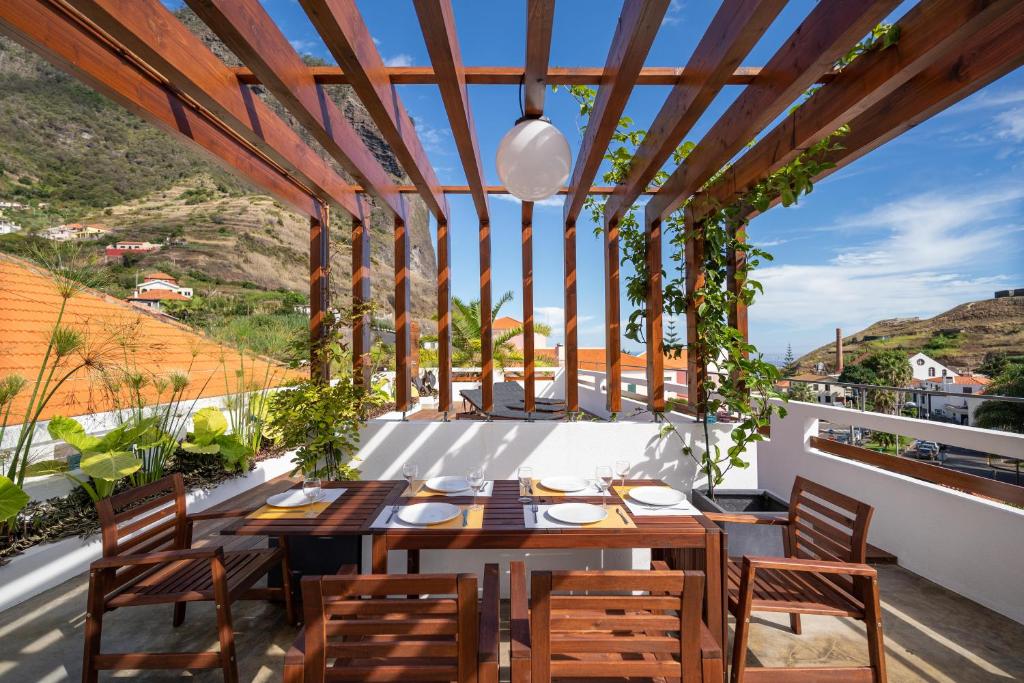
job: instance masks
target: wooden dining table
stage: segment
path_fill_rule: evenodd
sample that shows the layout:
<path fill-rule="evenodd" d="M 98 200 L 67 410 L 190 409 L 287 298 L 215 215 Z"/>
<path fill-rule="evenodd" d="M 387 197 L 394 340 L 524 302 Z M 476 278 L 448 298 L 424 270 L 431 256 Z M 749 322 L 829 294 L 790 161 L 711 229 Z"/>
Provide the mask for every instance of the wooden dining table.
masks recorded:
<path fill-rule="evenodd" d="M 491 494 L 476 499 L 483 508 L 482 528 L 376 528 L 372 526 L 386 507 L 435 500 L 464 505 L 473 501 L 472 496 L 452 496 L 430 499 L 406 497 L 408 483 L 394 480 L 324 482 L 324 488 L 346 488 L 346 492 L 316 516 L 297 514 L 275 519 L 258 518 L 253 515 L 266 501 L 267 496 L 301 485 L 295 480 L 281 477 L 190 517 L 198 520 L 236 514 L 240 519 L 220 532 L 241 535 L 264 535 L 273 537 L 368 535 L 372 537 L 371 565 L 373 573 L 386 573 L 389 550 L 407 550 L 409 572 L 418 573 L 420 551 L 450 549 L 471 550 L 602 549 L 624 549 L 651 548 L 653 559 L 667 559 L 674 568 L 703 570 L 706 574 L 705 622 L 723 650 L 727 640 L 726 620 L 727 586 L 722 570 L 727 566 L 726 533 L 703 515 L 631 515 L 614 488 L 608 492 L 607 503 L 621 506 L 634 525 L 627 528 L 528 528 L 518 481 L 494 481 Z M 602 503 L 602 495 L 564 497 L 539 494 L 532 497 L 539 506 L 564 502 Z M 656 480 L 626 480 L 626 486 L 664 484 Z"/>

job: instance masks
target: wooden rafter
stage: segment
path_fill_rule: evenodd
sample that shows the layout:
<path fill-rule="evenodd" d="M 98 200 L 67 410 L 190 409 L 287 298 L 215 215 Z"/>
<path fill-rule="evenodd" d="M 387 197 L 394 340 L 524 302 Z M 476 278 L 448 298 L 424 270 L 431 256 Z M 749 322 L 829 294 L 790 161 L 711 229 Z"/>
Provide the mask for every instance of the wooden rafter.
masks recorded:
<path fill-rule="evenodd" d="M 690 58 L 685 71 L 695 73 L 695 78 L 675 84 L 632 158 L 628 176 L 623 179 L 605 205 L 605 215 L 611 220 L 618 220 L 648 186 L 654 177 L 724 86 L 738 64 L 749 52 L 771 24 L 785 4 L 784 0 L 727 0 L 720 7 Z"/>
<path fill-rule="evenodd" d="M 625 0 L 607 58 L 602 79 L 571 176 L 568 195 L 563 210 L 564 222 L 575 222 L 586 198 L 588 189 L 596 174 L 641 69 L 669 5 L 669 0 Z"/>
<path fill-rule="evenodd" d="M 69 4 L 124 47 L 166 78 L 172 87 L 194 100 L 230 127 L 232 131 L 295 175 L 326 200 L 330 200 L 353 216 L 357 210 L 355 194 L 349 183 L 336 173 L 266 104 L 249 89 L 237 87 L 233 72 L 168 10 L 157 0 L 137 0 L 127 3 L 110 0 L 69 0 Z"/>
<path fill-rule="evenodd" d="M 390 148 L 437 220 L 447 220 L 447 202 L 440 188 L 440 184 L 412 122 L 396 90 L 387 77 L 384 64 L 354 0 L 300 0 L 301 4 L 333 56 L 346 71 L 350 84 L 362 103 L 367 109 Z"/>
<path fill-rule="evenodd" d="M 445 194 L 463 195 L 470 194 L 475 190 L 468 185 L 441 185 L 440 190 Z M 614 191 L 616 186 L 591 186 L 586 193 L 592 195 L 611 195 Z M 488 185 L 483 187 L 485 194 L 511 194 L 506 187 L 500 185 Z M 413 194 L 418 193 L 419 189 L 411 185 L 397 185 L 397 191 L 404 194 Z M 565 186 L 557 190 L 556 194 L 565 195 L 569 193 L 569 188 Z M 356 192 L 362 191 L 361 187 L 353 186 Z M 642 193 L 645 194 L 654 194 L 653 190 Z"/>
<path fill-rule="evenodd" d="M 405 219 L 405 206 L 401 195 L 393 189 L 396 184 L 366 146 L 361 137 L 326 93 L 312 78 L 299 55 L 257 0 L 187 0 L 189 5 L 232 51 L 256 73 L 263 84 L 349 174 L 384 205 L 393 215 Z"/>
<path fill-rule="evenodd" d="M 105 41 L 59 8 L 33 0 L 5 0 L 0 6 L 0 30 L 30 50 L 36 52 L 56 67 L 70 74 L 144 119 L 179 138 L 197 146 L 229 171 L 236 172 L 303 215 L 320 218 L 321 205 L 303 186 L 253 148 L 229 133 L 179 96 L 121 50 Z"/>
<path fill-rule="evenodd" d="M 759 132 L 788 107 L 847 51 L 898 4 L 898 0 L 821 0 L 765 66 L 776 78 L 747 87 L 646 205 L 647 221 L 665 217 L 677 208 L 717 172 Z"/>

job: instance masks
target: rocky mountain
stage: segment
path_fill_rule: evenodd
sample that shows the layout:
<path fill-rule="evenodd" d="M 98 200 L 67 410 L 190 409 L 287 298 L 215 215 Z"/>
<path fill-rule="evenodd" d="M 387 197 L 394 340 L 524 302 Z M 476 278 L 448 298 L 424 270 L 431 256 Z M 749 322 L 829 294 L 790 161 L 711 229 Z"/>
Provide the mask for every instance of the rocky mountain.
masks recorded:
<path fill-rule="evenodd" d="M 973 370 L 981 364 L 988 353 L 1001 352 L 1011 356 L 1024 355 L 1024 296 L 989 299 L 965 303 L 931 318 L 904 318 L 881 320 L 851 335 L 844 335 L 844 360 L 846 364 L 856 363 L 874 351 L 896 348 L 906 351 L 910 355 L 921 351 L 955 370 Z M 796 365 L 799 371 L 812 371 L 820 361 L 831 371 L 835 363 L 835 342 L 816 349 L 798 359 Z"/>
<path fill-rule="evenodd" d="M 226 280 L 267 289 L 285 288 L 304 292 L 308 282 L 308 222 L 209 160 L 203 153 L 187 146 L 123 109 L 9 40 L 0 37 L 0 183 L 0 199 L 25 203 L 30 209 L 5 209 L 4 217 L 35 230 L 66 222 L 95 222 L 113 228 L 115 238 L 161 241 L 174 237 L 173 243 L 139 263 L 140 267 L 171 263 L 183 274 L 199 271 Z M 425 204 L 412 197 L 410 217 L 413 313 L 426 330 L 432 327 L 433 289 L 436 267 Z M 373 295 L 383 318 L 393 311 L 391 223 L 376 205 L 371 215 Z M 409 182 L 363 106 L 346 85 L 327 89 L 386 170 L 400 183 Z M 337 301 L 347 302 L 351 268 L 347 220 L 337 212 L 332 234 L 332 287 Z M 229 65 L 241 64 L 189 10 L 181 10 L 178 16 Z M 262 87 L 254 88 L 329 163 L 349 178 Z"/>

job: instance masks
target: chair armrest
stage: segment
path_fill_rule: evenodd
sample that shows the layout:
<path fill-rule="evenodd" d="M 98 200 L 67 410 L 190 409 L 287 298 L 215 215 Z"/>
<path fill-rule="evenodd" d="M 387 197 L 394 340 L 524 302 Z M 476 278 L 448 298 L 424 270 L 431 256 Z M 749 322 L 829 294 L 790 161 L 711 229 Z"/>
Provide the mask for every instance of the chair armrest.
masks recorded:
<path fill-rule="evenodd" d="M 702 659 L 722 659 L 722 650 L 715 637 L 706 624 L 702 620 L 701 625 L 701 630 L 700 647 Z"/>
<path fill-rule="evenodd" d="M 662 560 L 652 560 L 650 568 L 653 571 L 669 571 L 670 568 L 667 562 Z"/>
<path fill-rule="evenodd" d="M 91 569 L 115 569 L 130 566 L 137 566 L 156 565 L 188 560 L 211 560 L 216 557 L 223 557 L 223 550 L 219 547 L 214 548 L 182 549 L 154 552 L 145 554 L 117 556 L 97 559 L 91 565 Z"/>
<path fill-rule="evenodd" d="M 478 680 L 497 683 L 499 662 L 500 586 L 499 566 L 495 563 L 489 563 L 484 566 L 482 598 L 479 625 L 478 648 Z"/>
<path fill-rule="evenodd" d="M 337 576 L 355 576 L 359 575 L 359 566 L 352 563 L 341 565 L 336 573 Z"/>
<path fill-rule="evenodd" d="M 757 557 L 743 556 L 743 567 L 745 572 L 748 565 L 752 570 L 763 569 L 789 571 L 874 577 L 878 575 L 874 568 L 866 564 L 816 560 L 801 558 Z"/>
<path fill-rule="evenodd" d="M 529 601 L 526 577 L 525 563 L 520 561 L 510 562 L 510 648 L 514 667 L 517 660 L 521 660 L 518 664 L 529 671 L 531 651 L 529 612 Z"/>
<path fill-rule="evenodd" d="M 714 522 L 765 525 L 789 525 L 789 517 L 784 515 L 763 516 L 739 513 L 726 513 L 706 512 L 703 516 Z"/>
<path fill-rule="evenodd" d="M 283 683 L 303 683 L 304 677 L 305 655 L 305 636 L 304 629 L 300 629 L 297 636 L 292 645 L 286 653 L 284 666 Z"/>

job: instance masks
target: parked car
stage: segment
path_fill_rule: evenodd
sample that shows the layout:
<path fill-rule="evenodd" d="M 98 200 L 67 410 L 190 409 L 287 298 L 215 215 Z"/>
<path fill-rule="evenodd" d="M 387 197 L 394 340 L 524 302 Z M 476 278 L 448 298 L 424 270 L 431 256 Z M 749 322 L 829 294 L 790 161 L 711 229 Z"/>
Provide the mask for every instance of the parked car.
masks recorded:
<path fill-rule="evenodd" d="M 906 454 L 913 458 L 934 460 L 938 457 L 940 450 L 939 446 L 936 442 L 930 441 L 917 440 Z"/>

